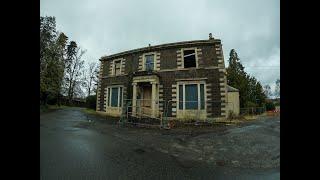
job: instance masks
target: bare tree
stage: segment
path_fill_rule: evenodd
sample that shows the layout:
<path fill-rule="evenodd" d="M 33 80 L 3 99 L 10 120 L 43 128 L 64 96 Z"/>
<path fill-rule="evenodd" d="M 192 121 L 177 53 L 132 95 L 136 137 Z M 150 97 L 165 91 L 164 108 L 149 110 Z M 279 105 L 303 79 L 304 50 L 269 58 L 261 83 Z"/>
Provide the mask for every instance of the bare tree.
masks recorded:
<path fill-rule="evenodd" d="M 264 88 L 264 93 L 267 97 L 271 97 L 272 95 L 271 89 L 270 85 L 265 85 Z"/>
<path fill-rule="evenodd" d="M 83 74 L 84 60 L 82 60 L 82 56 L 86 52 L 79 47 L 78 48 L 76 43 L 77 42 L 71 41 L 67 48 L 66 68 L 65 71 L 65 87 L 68 98 L 70 104 L 74 96 L 79 94 L 81 89 L 81 87 L 83 84 Z"/>
<path fill-rule="evenodd" d="M 87 96 L 89 96 L 91 95 L 94 90 L 95 92 L 95 85 L 97 81 L 97 74 L 99 71 L 98 63 L 94 62 L 90 62 L 92 63 L 89 63 L 87 69 L 85 71 L 85 85 L 87 92 Z"/>
<path fill-rule="evenodd" d="M 280 96 L 280 79 L 277 79 L 276 82 L 275 92 L 274 93 L 277 98 L 281 97 Z"/>

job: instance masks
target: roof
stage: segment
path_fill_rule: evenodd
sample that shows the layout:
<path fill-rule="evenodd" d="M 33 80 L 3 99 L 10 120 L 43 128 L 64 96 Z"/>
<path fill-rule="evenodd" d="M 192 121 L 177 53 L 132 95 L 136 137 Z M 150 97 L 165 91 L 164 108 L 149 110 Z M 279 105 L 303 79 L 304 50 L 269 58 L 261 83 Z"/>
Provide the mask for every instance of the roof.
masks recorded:
<path fill-rule="evenodd" d="M 235 88 L 228 85 L 227 86 L 227 91 L 230 92 L 239 92 L 239 90 Z"/>
<path fill-rule="evenodd" d="M 130 54 L 141 52 L 148 52 L 152 51 L 157 50 L 168 48 L 179 47 L 189 45 L 203 45 L 210 44 L 221 43 L 221 40 L 211 38 L 213 39 L 206 40 L 202 40 L 186 41 L 171 43 L 163 44 L 159 45 L 151 46 L 135 49 L 122 52 L 114 54 L 108 56 L 104 56 L 100 58 L 100 62 L 102 60 L 106 60 L 115 58 Z"/>

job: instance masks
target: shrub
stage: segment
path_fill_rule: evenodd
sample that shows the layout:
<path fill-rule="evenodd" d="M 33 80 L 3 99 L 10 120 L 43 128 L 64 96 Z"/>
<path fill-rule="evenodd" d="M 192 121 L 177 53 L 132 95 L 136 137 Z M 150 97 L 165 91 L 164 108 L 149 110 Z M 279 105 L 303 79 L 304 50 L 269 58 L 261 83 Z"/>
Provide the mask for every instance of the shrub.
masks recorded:
<path fill-rule="evenodd" d="M 271 111 L 275 110 L 275 106 L 273 102 L 266 102 L 265 107 L 266 105 L 266 109 L 267 111 Z"/>
<path fill-rule="evenodd" d="M 249 100 L 246 104 L 246 108 L 258 107 L 257 106 L 257 104 L 250 101 Z"/>
<path fill-rule="evenodd" d="M 91 109 L 96 109 L 96 95 L 90 95 L 92 96 L 88 96 L 86 99 L 86 106 Z"/>

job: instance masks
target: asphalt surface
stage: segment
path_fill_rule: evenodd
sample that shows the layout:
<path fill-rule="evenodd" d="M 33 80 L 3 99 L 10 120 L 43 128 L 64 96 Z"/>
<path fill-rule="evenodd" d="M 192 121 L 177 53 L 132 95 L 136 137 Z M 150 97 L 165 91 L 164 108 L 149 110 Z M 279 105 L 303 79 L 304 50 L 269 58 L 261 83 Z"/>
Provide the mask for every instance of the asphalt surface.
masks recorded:
<path fill-rule="evenodd" d="M 106 133 L 102 133 L 93 129 L 83 127 L 78 125 L 89 122 L 86 115 L 82 113 L 80 108 L 68 108 L 40 115 L 40 179 L 44 180 L 59 179 L 77 180 L 88 179 L 280 179 L 280 175 L 279 168 L 267 169 L 245 169 L 229 167 L 223 167 L 201 162 L 189 161 L 183 161 L 172 155 L 158 151 L 153 148 L 148 148 L 148 144 L 142 145 L 132 140 L 127 140 L 113 135 L 114 132 Z"/>

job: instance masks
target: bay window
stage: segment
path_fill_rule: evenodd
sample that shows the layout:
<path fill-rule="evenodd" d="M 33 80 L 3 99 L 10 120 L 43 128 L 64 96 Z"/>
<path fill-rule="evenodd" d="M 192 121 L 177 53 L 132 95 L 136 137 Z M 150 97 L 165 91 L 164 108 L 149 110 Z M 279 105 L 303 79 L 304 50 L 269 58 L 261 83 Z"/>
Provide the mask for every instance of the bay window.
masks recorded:
<path fill-rule="evenodd" d="M 108 87 L 108 91 L 107 104 L 108 107 L 121 107 L 122 105 L 122 98 L 123 94 L 122 91 L 122 87 L 120 86 L 117 86 L 113 87 Z"/>
<path fill-rule="evenodd" d="M 204 83 L 186 83 L 184 84 L 180 84 L 178 87 L 178 104 L 179 110 L 204 110 L 205 108 L 205 94 Z"/>

